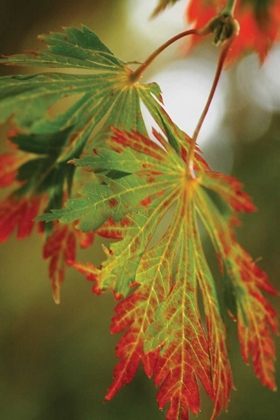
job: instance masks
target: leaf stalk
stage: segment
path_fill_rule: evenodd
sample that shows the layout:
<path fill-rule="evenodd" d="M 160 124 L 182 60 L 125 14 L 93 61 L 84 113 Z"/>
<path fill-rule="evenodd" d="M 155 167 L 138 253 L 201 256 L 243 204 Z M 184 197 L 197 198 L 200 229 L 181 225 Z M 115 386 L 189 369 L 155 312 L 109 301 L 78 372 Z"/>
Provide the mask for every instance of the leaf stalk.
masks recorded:
<path fill-rule="evenodd" d="M 197 29 L 193 29 L 187 30 L 183 32 L 178 34 L 167 41 L 154 51 L 136 70 L 130 74 L 130 79 L 132 83 L 134 83 L 138 81 L 142 76 L 145 71 L 160 54 L 167 48 L 180 39 L 190 35 L 202 35 L 201 30 Z"/>
<path fill-rule="evenodd" d="M 226 4 L 221 13 L 223 15 L 228 15 L 233 17 L 234 15 L 234 11 L 236 6 L 237 0 L 228 0 Z"/>
<path fill-rule="evenodd" d="M 193 176 L 194 171 L 193 168 L 193 161 L 196 144 L 199 133 L 206 117 L 210 107 L 217 88 L 218 84 L 223 68 L 227 55 L 231 46 L 237 35 L 235 34 L 225 42 L 222 48 L 219 58 L 215 75 L 209 95 L 205 106 L 195 129 L 192 137 L 192 141 L 188 155 L 187 160 L 187 165 L 189 169 L 190 176 Z"/>

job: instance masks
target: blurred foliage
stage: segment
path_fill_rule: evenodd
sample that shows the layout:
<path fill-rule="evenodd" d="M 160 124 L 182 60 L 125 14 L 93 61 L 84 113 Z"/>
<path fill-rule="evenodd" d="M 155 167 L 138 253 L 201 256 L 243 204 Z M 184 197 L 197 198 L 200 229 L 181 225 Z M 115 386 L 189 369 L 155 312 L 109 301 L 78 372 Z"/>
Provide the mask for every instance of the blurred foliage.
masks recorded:
<path fill-rule="evenodd" d="M 163 414 L 158 411 L 155 399 L 156 391 L 152 383 L 141 372 L 130 386 L 120 392 L 112 402 L 103 405 L 103 398 L 110 383 L 114 366 L 116 362 L 114 350 L 118 337 L 110 336 L 109 327 L 114 305 L 113 297 L 109 295 L 98 297 L 91 294 L 90 289 L 91 285 L 73 270 L 68 271 L 67 280 L 62 290 L 62 304 L 56 307 L 52 300 L 47 275 L 47 264 L 41 260 L 41 238 L 34 235 L 23 242 L 18 242 L 14 239 L 1 248 L 0 258 L 1 274 L 0 361 L 0 418 L 4 420 L 117 420 L 164 419 Z M 233 174 L 245 183 L 246 191 L 251 195 L 259 209 L 254 215 L 244 216 L 243 225 L 239 230 L 239 240 L 255 258 L 262 258 L 260 265 L 268 274 L 273 284 L 279 289 L 280 271 L 280 189 L 280 114 L 274 113 L 268 132 L 250 142 L 242 136 L 242 126 L 246 127 L 246 114 L 241 108 L 226 114 L 225 123 L 232 139 L 233 163 Z M 135 59 L 129 48 L 137 38 L 137 34 L 127 37 L 126 23 L 129 18 L 126 13 L 126 0 L 92 0 L 60 0 L 45 2 L 34 0 L 1 0 L 0 33 L 0 51 L 5 54 L 19 52 L 23 45 L 31 47 L 35 34 L 57 29 L 61 26 L 78 25 L 82 22 L 88 25 L 100 35 L 117 54 L 122 51 L 125 59 Z M 279 420 L 280 395 L 263 388 L 255 377 L 251 367 L 245 366 L 242 360 L 233 325 L 230 347 L 235 382 L 238 392 L 233 392 L 228 414 L 223 414 L 220 420 Z M 100 247 L 102 240 L 98 239 L 94 248 L 87 251 L 83 259 L 98 261 L 102 258 Z M 211 163 L 215 165 L 215 156 L 223 160 L 217 140 L 206 154 L 211 154 Z M 201 420 L 207 420 L 211 411 L 211 404 L 205 399 L 202 405 Z M 141 48 L 141 39 L 138 39 L 133 48 Z M 277 379 L 280 386 L 280 367 L 278 362 Z M 279 299 L 274 299 L 274 305 L 280 310 Z M 277 345 L 280 358 L 279 338 Z M 234 94 L 235 85 L 229 95 Z M 4 138 L 4 127 L 0 137 Z M 2 75 L 8 69 L 1 69 Z M 139 20 L 147 18 L 139 16 Z"/>

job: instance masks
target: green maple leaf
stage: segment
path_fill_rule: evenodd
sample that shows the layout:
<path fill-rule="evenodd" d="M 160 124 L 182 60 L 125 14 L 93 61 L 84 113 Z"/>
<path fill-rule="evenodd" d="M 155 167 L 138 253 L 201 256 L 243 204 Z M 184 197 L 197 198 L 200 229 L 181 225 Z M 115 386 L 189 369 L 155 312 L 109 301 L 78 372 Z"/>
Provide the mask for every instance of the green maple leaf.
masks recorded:
<path fill-rule="evenodd" d="M 99 268 L 90 263 L 86 264 L 74 263 L 75 267 L 95 283 L 93 289 L 97 294 L 112 289 L 117 297 L 126 296 L 117 306 L 112 325 L 112 332 L 126 331 L 117 348 L 117 356 L 121 359 L 115 369 L 113 382 L 105 399 L 111 399 L 121 386 L 131 381 L 141 360 L 148 377 L 154 375 L 154 380 L 159 389 L 157 398 L 160 409 L 169 404 L 167 420 L 187 419 L 189 408 L 197 415 L 200 407 L 198 379 L 215 403 L 212 419 L 227 405 L 233 383 L 227 350 L 224 307 L 230 311 L 235 306 L 243 356 L 246 362 L 252 353 L 255 371 L 264 384 L 274 389 L 275 383 L 272 373 L 274 352 L 270 329 L 276 332 L 275 312 L 261 293 L 260 289 L 275 293 L 264 274 L 237 243 L 234 235 L 237 213 L 241 211 L 253 211 L 254 207 L 235 179 L 212 171 L 197 153 L 194 159 L 195 178 L 191 175 L 187 160 L 189 146 L 188 137 L 163 116 L 162 129 L 166 128 L 167 141 L 159 134 L 155 132 L 159 145 L 140 134 L 115 130 L 115 135 L 92 155 L 75 161 L 76 165 L 85 167 L 94 173 L 95 181 L 83 188 L 81 192 L 84 197 L 67 201 L 66 208 L 43 216 L 44 221 L 58 219 L 64 223 L 79 219 L 79 228 L 86 230 L 94 230 L 101 235 L 119 240 L 108 248 L 104 248 L 107 258 Z M 203 225 L 215 248 L 221 268 L 228 276 L 225 286 L 233 300 L 228 307 L 228 299 L 220 306 L 216 281 L 206 259 L 199 224 Z M 198 302 L 199 290 L 201 294 L 206 318 L 206 332 L 203 327 Z M 160 222 L 163 226 L 164 233 L 157 231 Z"/>
<path fill-rule="evenodd" d="M 133 84 L 130 78 L 132 71 L 125 62 L 117 58 L 113 54 L 100 40 L 97 36 L 84 25 L 81 30 L 76 28 L 65 28 L 65 34 L 56 33 L 38 37 L 48 45 L 48 51 L 38 51 L 33 53 L 16 55 L 1 59 L 2 64 L 10 65 L 79 70 L 87 70 L 86 74 L 55 73 L 51 72 L 36 74 L 5 76 L 0 79 L 0 113 L 2 122 L 12 115 L 14 120 L 19 127 L 27 128 L 36 133 L 59 131 L 68 127 L 76 127 L 83 131 L 83 136 L 79 132 L 80 137 L 88 136 L 88 132 L 93 130 L 100 121 L 105 117 L 108 128 L 112 125 L 122 125 L 145 133 L 145 128 L 140 107 L 140 99 L 148 105 L 155 102 L 154 96 L 160 100 L 160 90 L 156 84 L 145 85 Z M 46 113 L 49 107 L 64 98 L 78 94 L 82 97 L 64 114 L 59 116 L 53 120 L 46 120 Z"/>
<path fill-rule="evenodd" d="M 47 44 L 48 50 L 32 52 L 3 58 L 0 62 L 9 65 L 16 66 L 52 68 L 72 70 L 73 74 L 49 71 L 39 74 L 13 75 L 0 78 L 0 123 L 11 117 L 18 128 L 17 135 L 10 138 L 19 149 L 39 156 L 26 163 L 19 171 L 17 179 L 26 184 L 16 193 L 20 195 L 31 193 L 38 195 L 48 192 L 49 200 L 46 209 L 61 207 L 64 193 L 71 194 L 75 167 L 66 163 L 70 160 L 79 157 L 93 132 L 94 137 L 92 145 L 97 144 L 101 133 L 104 137 L 113 125 L 147 134 L 141 110 L 141 102 L 146 106 L 154 118 L 158 118 L 161 98 L 159 87 L 153 83 L 145 85 L 131 81 L 132 71 L 126 63 L 115 57 L 93 32 L 83 25 L 82 29 L 72 28 L 65 28 L 65 33 L 55 33 L 38 37 Z M 60 113 L 53 118 L 49 114 L 49 109 L 62 99 L 75 95 L 76 101 L 64 113 Z M 82 69 L 85 74 L 74 74 Z"/>

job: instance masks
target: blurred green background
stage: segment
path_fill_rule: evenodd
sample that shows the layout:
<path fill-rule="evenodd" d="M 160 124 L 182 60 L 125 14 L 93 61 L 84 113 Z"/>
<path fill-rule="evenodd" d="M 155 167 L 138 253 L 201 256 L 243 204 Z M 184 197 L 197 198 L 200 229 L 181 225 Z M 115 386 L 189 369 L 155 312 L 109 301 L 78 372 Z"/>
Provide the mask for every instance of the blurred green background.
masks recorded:
<path fill-rule="evenodd" d="M 41 238 L 35 234 L 23 242 L 12 239 L 0 248 L 1 287 L 0 349 L 0 419 L 7 420 L 117 420 L 163 419 L 164 415 L 158 411 L 155 399 L 156 389 L 140 370 L 132 384 L 124 389 L 109 403 L 103 405 L 103 399 L 110 382 L 116 361 L 114 349 L 119 337 L 109 335 L 109 329 L 114 303 L 111 294 L 98 297 L 90 293 L 91 285 L 73 270 L 69 270 L 62 291 L 62 303 L 57 307 L 53 302 L 47 277 L 47 263 L 41 260 Z M 279 80 L 280 49 L 276 47 L 266 65 L 261 70 L 255 57 L 249 57 L 225 73 L 208 119 L 200 144 L 212 168 L 236 175 L 246 186 L 246 190 L 259 208 L 258 212 L 243 217 L 243 225 L 238 232 L 241 243 L 255 258 L 261 258 L 259 264 L 268 274 L 275 287 L 279 289 L 280 257 L 280 89 Z M 119 56 L 126 60 L 142 60 L 160 44 L 185 27 L 183 12 L 186 0 L 155 20 L 148 20 L 156 1 L 116 0 L 60 0 L 51 1 L 24 0 L 0 0 L 0 53 L 9 54 L 40 46 L 36 34 L 60 30 L 61 26 L 87 24 Z M 162 87 L 167 107 L 176 122 L 188 131 L 195 123 L 193 108 L 199 115 L 208 92 L 196 78 L 198 73 L 205 86 L 210 86 L 217 52 L 209 43 L 196 49 L 190 58 L 184 59 L 184 45 L 173 47 L 159 58 L 145 78 L 158 81 Z M 220 418 L 231 420 L 280 420 L 280 395 L 263 388 L 253 374 L 252 367 L 245 366 L 241 359 L 233 325 L 230 341 L 230 354 L 237 392 L 233 391 L 228 414 L 223 413 Z M 85 259 L 94 260 L 101 258 L 100 248 L 101 240 L 97 240 L 94 248 L 86 252 Z M 201 420 L 209 420 L 211 411 L 211 404 L 203 394 Z M 5 136 L 8 125 L 1 127 L 1 150 L 5 150 Z M 1 74 L 16 72 L 16 68 L 1 68 Z M 280 365 L 276 363 L 278 386 L 280 383 Z M 270 299 L 276 308 L 280 309 L 279 299 Z M 280 341 L 276 339 L 278 358 L 280 354 Z M 185 83 L 192 76 L 189 88 Z"/>

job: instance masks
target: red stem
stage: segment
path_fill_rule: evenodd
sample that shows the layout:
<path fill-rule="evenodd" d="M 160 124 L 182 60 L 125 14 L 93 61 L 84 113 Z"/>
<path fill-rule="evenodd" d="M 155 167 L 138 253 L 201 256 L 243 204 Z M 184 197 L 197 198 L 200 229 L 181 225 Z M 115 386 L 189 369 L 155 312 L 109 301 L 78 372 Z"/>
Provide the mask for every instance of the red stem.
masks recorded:
<path fill-rule="evenodd" d="M 204 34 L 201 30 L 197 29 L 192 29 L 185 31 L 173 37 L 163 44 L 150 55 L 132 74 L 131 72 L 130 78 L 131 82 L 135 83 L 135 82 L 139 80 L 146 69 L 148 68 L 158 55 L 168 47 L 174 43 L 178 40 L 184 37 L 191 35 L 204 35 Z"/>
<path fill-rule="evenodd" d="M 187 163 L 189 167 L 191 176 L 193 173 L 193 160 L 196 143 L 200 131 L 205 119 L 208 112 L 216 90 L 221 74 L 226 57 L 228 53 L 230 47 L 236 36 L 233 36 L 225 43 L 222 49 L 220 54 L 216 71 L 214 79 L 211 90 L 209 94 L 208 99 L 205 106 L 197 125 L 193 133 L 191 147 L 189 151 Z"/>

